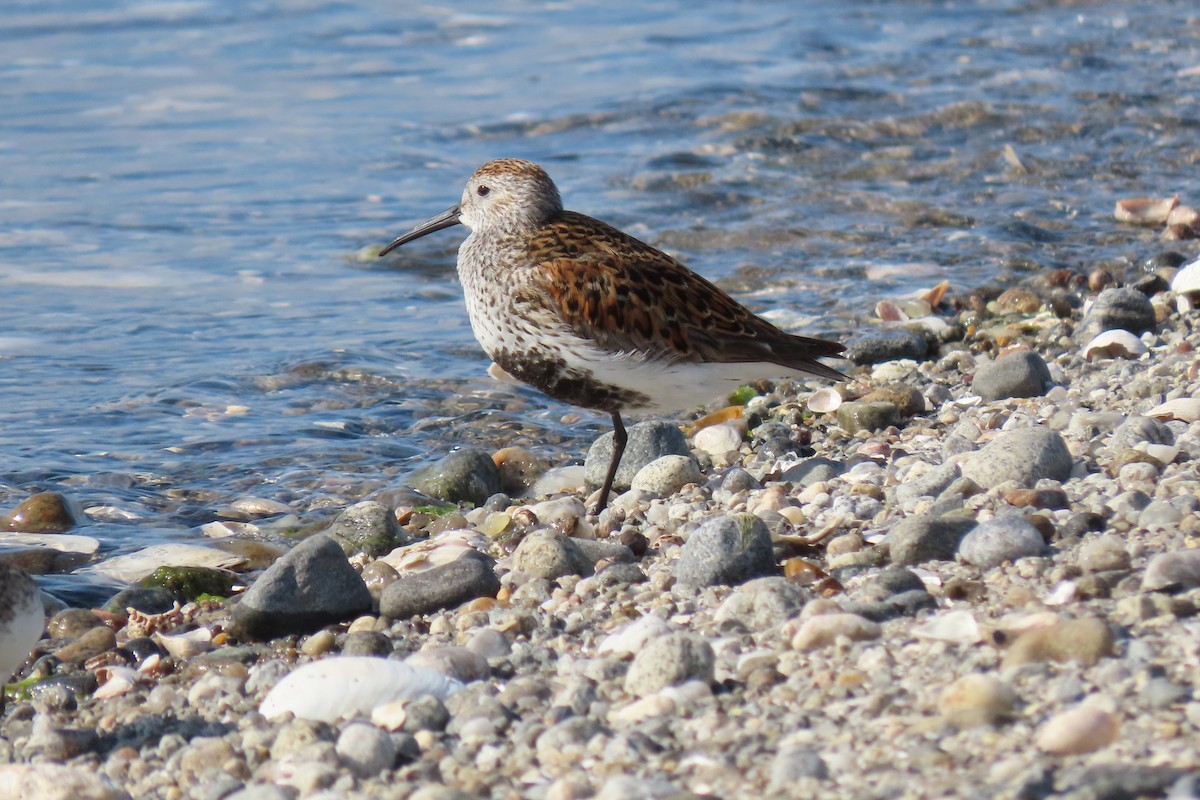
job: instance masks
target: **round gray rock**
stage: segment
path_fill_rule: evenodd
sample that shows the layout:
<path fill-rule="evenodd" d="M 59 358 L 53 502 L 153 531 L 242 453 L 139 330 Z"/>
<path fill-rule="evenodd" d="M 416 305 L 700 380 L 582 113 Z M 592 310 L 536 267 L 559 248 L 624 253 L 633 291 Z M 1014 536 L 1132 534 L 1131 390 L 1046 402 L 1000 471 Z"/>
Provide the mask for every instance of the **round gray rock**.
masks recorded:
<path fill-rule="evenodd" d="M 1123 329 L 1136 334 L 1155 329 L 1156 323 L 1154 309 L 1148 297 L 1135 289 L 1127 287 L 1106 289 L 1097 296 L 1081 324 L 1081 332 L 1089 338 L 1109 329 Z"/>
<path fill-rule="evenodd" d="M 652 639 L 635 657 L 626 675 L 625 688 L 628 693 L 643 697 L 652 694 L 664 688 L 691 680 L 698 680 L 711 684 L 713 680 L 715 659 L 714 652 L 706 640 L 699 636 L 688 633 L 672 633 Z"/>
<path fill-rule="evenodd" d="M 359 574 L 351 567 L 341 546 L 330 537 L 321 534 L 306 538 L 264 571 L 233 608 L 233 621 L 240 634 L 252 639 L 266 639 L 293 633 L 308 633 L 331 623 L 342 622 L 372 610 L 371 595 Z"/>
<path fill-rule="evenodd" d="M 691 456 L 685 436 L 677 426 L 669 422 L 651 421 L 636 424 L 627 428 L 628 441 L 614 480 L 614 489 L 625 490 L 629 488 L 635 475 L 650 462 L 667 455 Z M 591 446 L 585 460 L 585 482 L 591 486 L 599 486 L 603 483 L 613 452 L 613 433 L 609 432 L 599 437 Z"/>
<path fill-rule="evenodd" d="M 704 478 L 696 462 L 691 456 L 677 455 L 664 455 L 643 466 L 632 479 L 630 488 L 663 496 L 674 494 L 687 484 L 698 484 L 703 482 Z"/>
<path fill-rule="evenodd" d="M 400 526 L 392 509 L 382 503 L 367 500 L 357 503 L 345 509 L 336 519 L 328 532 L 343 548 L 349 555 L 363 553 L 375 558 L 385 555 L 395 548 L 409 543 L 409 538 Z"/>
<path fill-rule="evenodd" d="M 577 541 L 558 532 L 548 529 L 540 529 L 532 532 L 523 539 L 514 551 L 512 557 L 512 567 L 514 571 L 526 573 L 535 577 L 553 580 L 566 575 L 586 575 L 592 572 L 593 562 L 582 549 Z"/>
<path fill-rule="evenodd" d="M 959 547 L 959 555 L 966 563 L 982 568 L 989 568 L 1024 557 L 1044 555 L 1045 543 L 1039 530 L 1022 515 L 1004 515 L 981 523 L 964 536 Z"/>
<path fill-rule="evenodd" d="M 349 724 L 340 734 L 336 743 L 336 752 L 341 762 L 360 778 L 372 777 L 392 767 L 396 760 L 397 748 L 391 736 L 386 732 L 368 723 L 359 722 Z"/>
<path fill-rule="evenodd" d="M 1003 432 L 962 464 L 962 474 L 987 490 L 1010 480 L 1022 486 L 1030 487 L 1043 478 L 1064 482 L 1069 479 L 1072 468 L 1072 458 L 1062 437 L 1058 432 L 1045 427 L 1032 427 Z"/>
<path fill-rule="evenodd" d="M 1030 351 L 1021 351 L 1002 356 L 981 366 L 975 374 L 972 385 L 975 392 L 986 401 L 992 401 L 1009 398 L 1025 398 L 1043 395 L 1052 382 L 1048 367 L 1040 355 Z"/>
<path fill-rule="evenodd" d="M 697 589 L 715 585 L 730 585 L 742 583 L 752 578 L 779 573 L 773 554 L 770 534 L 764 522 L 751 514 L 720 515 L 707 520 L 692 533 L 681 549 L 680 556 L 676 564 L 676 578 L 681 587 Z"/>

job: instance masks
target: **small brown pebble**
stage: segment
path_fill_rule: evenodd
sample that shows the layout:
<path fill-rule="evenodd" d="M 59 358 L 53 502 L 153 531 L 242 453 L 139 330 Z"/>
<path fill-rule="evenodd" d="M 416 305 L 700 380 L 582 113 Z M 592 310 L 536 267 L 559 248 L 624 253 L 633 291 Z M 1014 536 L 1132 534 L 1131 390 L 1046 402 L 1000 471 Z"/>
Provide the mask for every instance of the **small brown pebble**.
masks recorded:
<path fill-rule="evenodd" d="M 1041 300 L 1032 290 L 1022 287 L 1013 287 L 1002 293 L 995 301 L 997 310 L 1001 313 L 1031 314 L 1037 312 L 1041 306 Z"/>
<path fill-rule="evenodd" d="M 1045 509 L 1063 509 L 1068 508 L 1069 504 L 1065 491 L 1058 489 L 1046 489 L 1042 490 L 1026 489 L 1015 489 L 1005 493 L 1004 498 L 1005 502 L 1016 507 L 1029 507 Z"/>
<path fill-rule="evenodd" d="M 1111 272 L 1104 268 L 1096 268 L 1091 271 L 1088 276 L 1088 288 L 1093 292 L 1099 292 L 1113 283 L 1114 278 Z"/>

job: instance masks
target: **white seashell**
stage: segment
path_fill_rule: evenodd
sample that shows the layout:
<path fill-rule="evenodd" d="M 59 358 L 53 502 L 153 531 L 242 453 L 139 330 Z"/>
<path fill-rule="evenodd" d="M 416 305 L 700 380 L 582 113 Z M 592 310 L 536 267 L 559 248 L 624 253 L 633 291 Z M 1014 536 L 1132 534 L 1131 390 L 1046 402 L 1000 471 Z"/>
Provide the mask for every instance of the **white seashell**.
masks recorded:
<path fill-rule="evenodd" d="M 654 614 L 649 614 L 608 635 L 598 646 L 597 653 L 602 656 L 631 656 L 641 651 L 653 639 L 672 632 L 672 628 L 666 621 Z"/>
<path fill-rule="evenodd" d="M 1145 415 L 1164 420 L 1177 420 L 1190 423 L 1200 420 L 1200 398 L 1192 397 L 1185 397 L 1167 401 L 1147 411 Z"/>
<path fill-rule="evenodd" d="M 1114 715 L 1102 709 L 1086 706 L 1079 706 L 1054 716 L 1043 725 L 1034 742 L 1039 749 L 1055 755 L 1080 755 L 1096 751 L 1115 743 L 1119 733 L 1119 723 Z"/>
<path fill-rule="evenodd" d="M 1102 332 L 1093 338 L 1086 346 L 1084 352 L 1084 358 L 1089 361 L 1110 358 L 1137 358 L 1149 351 L 1139 337 L 1128 331 L 1120 329 L 1113 329 Z"/>
<path fill-rule="evenodd" d="M 1181 266 L 1171 281 L 1170 287 L 1173 292 L 1180 295 L 1188 295 L 1200 292 L 1200 258 Z"/>
<path fill-rule="evenodd" d="M 129 692 L 137 682 L 140 676 L 136 670 L 125 666 L 109 666 L 96 670 L 96 676 L 102 683 L 92 696 L 98 699 L 102 699 L 120 696 Z"/>
<path fill-rule="evenodd" d="M 378 559 L 392 567 L 398 572 L 420 572 L 454 561 L 468 551 L 472 549 L 487 553 L 490 543 L 486 536 L 476 531 L 461 529 L 445 531 L 429 539 L 396 549 Z"/>
<path fill-rule="evenodd" d="M 171 657 L 181 660 L 186 660 L 212 649 L 212 631 L 204 626 L 190 631 L 172 635 L 166 635 L 157 632 L 152 636 L 167 652 Z"/>
<path fill-rule="evenodd" d="M 444 700 L 463 685 L 431 669 L 412 666 L 397 660 L 369 657 L 344 656 L 324 659 L 303 665 L 279 681 L 262 702 L 259 710 L 267 719 L 291 712 L 295 717 L 332 723 L 339 719 L 370 715 L 375 708 L 400 700 L 410 700 L 429 695 Z"/>
<path fill-rule="evenodd" d="M 843 402 L 842 396 L 833 388 L 825 387 L 814 392 L 809 398 L 807 402 L 807 407 L 812 411 L 819 413 L 830 413 L 836 411 Z"/>
<path fill-rule="evenodd" d="M 739 449 L 742 442 L 742 437 L 738 430 L 729 424 L 721 423 L 706 427 L 696 432 L 693 438 L 694 445 L 697 449 L 712 455 L 720 456 Z"/>
<path fill-rule="evenodd" d="M 941 614 L 912 626 L 911 631 L 916 637 L 959 644 L 973 644 L 983 640 L 978 624 L 971 612 L 964 610 L 956 610 Z"/>

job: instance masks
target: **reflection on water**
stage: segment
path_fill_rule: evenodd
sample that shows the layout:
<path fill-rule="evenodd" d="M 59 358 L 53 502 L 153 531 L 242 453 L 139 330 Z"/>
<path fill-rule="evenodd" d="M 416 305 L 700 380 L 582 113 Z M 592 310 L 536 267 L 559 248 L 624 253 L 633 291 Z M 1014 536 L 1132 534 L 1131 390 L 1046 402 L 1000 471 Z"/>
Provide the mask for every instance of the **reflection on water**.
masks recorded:
<path fill-rule="evenodd" d="M 1200 196 L 1194 163 L 1199 46 L 1193 8 L 1187 3 L 898 2 L 788 3 L 469 4 L 144 2 L 99 9 L 77 0 L 8 3 L 0 28 L 6 112 L 0 122 L 0 271 L 7 313 L 0 339 L 0 480 L 11 504 L 30 489 L 60 488 L 89 505 L 117 505 L 135 519 L 93 526 L 108 546 L 124 548 L 190 529 L 239 494 L 268 495 L 307 512 L 398 482 L 414 464 L 459 443 L 528 443 L 559 459 L 577 455 L 604 422 L 485 377 L 486 361 L 473 343 L 452 270 L 458 235 L 431 237 L 384 264 L 369 249 L 451 203 L 475 165 L 508 154 L 545 163 L 571 207 L 604 219 L 673 252 L 774 318 L 813 335 L 846 332 L 877 299 L 949 279 L 958 285 L 1007 280 L 1015 270 L 1133 264 L 1157 248 L 1152 233 L 1116 227 L 1108 220 L 1115 198 L 1140 194 Z"/>

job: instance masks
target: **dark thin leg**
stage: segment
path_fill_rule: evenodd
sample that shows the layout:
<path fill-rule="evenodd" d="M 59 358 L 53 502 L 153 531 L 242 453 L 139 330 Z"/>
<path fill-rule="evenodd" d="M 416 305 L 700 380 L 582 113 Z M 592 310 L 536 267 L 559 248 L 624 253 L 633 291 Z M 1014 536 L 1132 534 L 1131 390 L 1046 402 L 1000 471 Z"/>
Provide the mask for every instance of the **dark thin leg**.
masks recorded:
<path fill-rule="evenodd" d="M 618 468 L 628 440 L 628 436 L 620 415 L 618 411 L 611 411 L 614 428 L 613 451 L 610 463 L 600 494 L 598 501 L 593 513 L 599 514 L 606 506 Z"/>

